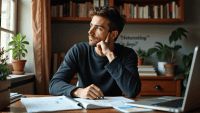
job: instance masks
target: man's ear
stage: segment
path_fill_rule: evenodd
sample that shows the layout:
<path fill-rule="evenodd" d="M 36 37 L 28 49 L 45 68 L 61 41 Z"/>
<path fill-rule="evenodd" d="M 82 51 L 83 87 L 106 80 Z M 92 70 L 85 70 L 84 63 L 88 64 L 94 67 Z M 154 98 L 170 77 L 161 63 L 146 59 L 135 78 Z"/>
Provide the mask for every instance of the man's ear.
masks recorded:
<path fill-rule="evenodd" d="M 114 31 L 112 31 L 110 37 L 111 39 L 115 39 L 118 35 L 118 31 L 116 30 Z"/>

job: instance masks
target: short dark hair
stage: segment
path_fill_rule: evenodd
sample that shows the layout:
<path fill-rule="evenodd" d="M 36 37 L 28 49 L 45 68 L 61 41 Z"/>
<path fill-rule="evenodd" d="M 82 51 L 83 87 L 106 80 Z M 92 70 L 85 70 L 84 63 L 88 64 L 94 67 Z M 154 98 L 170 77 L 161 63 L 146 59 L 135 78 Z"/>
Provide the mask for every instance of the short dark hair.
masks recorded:
<path fill-rule="evenodd" d="M 110 21 L 108 24 L 109 28 L 109 32 L 111 32 L 115 30 L 119 31 L 118 32 L 118 34 L 114 41 L 116 41 L 119 35 L 122 31 L 124 27 L 126 21 L 125 18 L 127 16 L 123 15 L 120 15 L 120 14 L 117 8 L 112 6 L 102 6 L 104 7 L 100 6 L 102 7 L 95 7 L 90 11 L 90 15 L 88 16 L 93 17 L 95 15 L 96 15 L 106 18 Z"/>

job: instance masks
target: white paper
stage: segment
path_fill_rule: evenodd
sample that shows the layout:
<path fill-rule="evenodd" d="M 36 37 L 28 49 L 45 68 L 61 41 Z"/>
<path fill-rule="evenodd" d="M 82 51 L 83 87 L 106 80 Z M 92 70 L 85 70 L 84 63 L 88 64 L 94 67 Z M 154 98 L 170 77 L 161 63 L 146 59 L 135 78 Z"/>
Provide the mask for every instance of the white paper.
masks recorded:
<path fill-rule="evenodd" d="M 114 108 L 120 111 L 128 113 L 126 112 L 143 112 L 152 111 L 152 109 L 140 108 L 142 107 L 129 106 L 125 105 L 125 102 L 119 101 L 117 102 L 110 102 L 110 105 Z"/>
<path fill-rule="evenodd" d="M 28 113 L 29 112 L 38 112 L 49 111 L 53 111 L 70 110 L 74 110 L 81 109 L 83 108 L 79 106 L 74 103 L 66 98 L 65 96 L 57 96 L 55 97 L 39 97 L 25 98 L 21 98 L 21 101 L 25 107 Z"/>
<path fill-rule="evenodd" d="M 99 108 L 112 107 L 110 104 L 110 102 L 118 102 L 116 101 L 125 102 L 134 102 L 134 100 L 128 99 L 124 97 L 120 96 L 118 97 L 104 97 L 104 99 L 99 99 L 91 100 L 89 99 L 75 98 L 74 99 L 80 102 L 84 105 L 84 108 L 89 109 L 95 108 Z M 88 105 L 90 106 L 87 106 Z"/>

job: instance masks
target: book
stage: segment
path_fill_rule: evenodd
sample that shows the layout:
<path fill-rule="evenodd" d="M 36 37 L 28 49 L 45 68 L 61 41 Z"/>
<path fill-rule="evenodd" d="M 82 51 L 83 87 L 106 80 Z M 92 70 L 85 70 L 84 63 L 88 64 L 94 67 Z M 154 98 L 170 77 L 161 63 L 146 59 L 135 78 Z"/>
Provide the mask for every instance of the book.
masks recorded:
<path fill-rule="evenodd" d="M 59 17 L 63 17 L 63 5 L 59 5 Z"/>
<path fill-rule="evenodd" d="M 156 73 L 155 69 L 154 71 L 137 71 L 140 73 Z"/>
<path fill-rule="evenodd" d="M 139 76 L 157 76 L 157 73 L 139 73 Z"/>
<path fill-rule="evenodd" d="M 80 98 L 73 98 L 73 100 L 76 100 L 74 101 L 79 103 L 76 103 L 86 109 L 92 109 L 107 108 L 112 108 L 112 105 L 110 105 L 110 102 L 131 102 L 129 101 L 134 102 L 133 100 L 120 96 L 116 97 L 104 97 L 104 99 L 97 99 L 93 100 Z"/>
<path fill-rule="evenodd" d="M 172 1 L 172 18 L 175 19 L 176 17 L 176 12 L 175 14 L 176 9 L 176 5 L 175 1 Z"/>
<path fill-rule="evenodd" d="M 138 68 L 153 68 L 155 66 L 151 65 L 139 65 Z"/>
<path fill-rule="evenodd" d="M 104 7 L 103 6 L 105 5 L 105 1 L 104 0 L 100 0 L 100 6 Z"/>
<path fill-rule="evenodd" d="M 112 108 L 112 105 L 109 104 L 112 102 L 124 102 L 122 103 L 129 102 L 133 102 L 135 101 L 121 96 L 115 97 L 104 97 L 104 99 L 97 99 L 93 100 L 80 98 L 71 98 L 64 96 L 55 96 L 53 97 L 39 97 L 25 98 L 21 98 L 21 101 L 25 107 L 28 113 L 29 112 L 33 112 L 50 111 L 55 111 L 68 110 L 72 110 L 83 109 L 83 108 L 87 109 L 91 109 L 108 108 Z"/>
<path fill-rule="evenodd" d="M 155 68 L 138 68 L 138 71 L 155 71 Z"/>

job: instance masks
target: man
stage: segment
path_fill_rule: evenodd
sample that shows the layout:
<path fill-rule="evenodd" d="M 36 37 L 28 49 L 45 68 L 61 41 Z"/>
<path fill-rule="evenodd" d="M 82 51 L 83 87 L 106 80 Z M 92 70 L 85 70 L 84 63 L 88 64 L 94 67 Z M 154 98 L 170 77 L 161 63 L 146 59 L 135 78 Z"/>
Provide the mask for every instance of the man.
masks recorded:
<path fill-rule="evenodd" d="M 136 54 L 133 49 L 125 47 L 119 44 L 114 43 L 121 32 L 125 24 L 125 17 L 121 16 L 116 8 L 108 6 L 98 7 L 100 8 L 95 7 L 90 14 L 92 18 L 90 25 L 90 30 L 88 31 L 89 37 L 89 42 L 83 42 L 75 45 L 69 50 L 64 59 L 60 67 L 51 80 L 49 86 L 49 93 L 52 95 L 64 95 L 70 97 L 78 97 L 90 99 L 100 98 L 104 96 L 118 96 L 122 95 L 122 90 L 127 97 L 136 97 L 140 93 L 141 89 L 141 83 L 138 72 L 137 63 L 138 58 Z M 78 86 L 70 85 L 69 83 L 76 73 L 78 73 L 78 79 L 79 83 Z"/>

